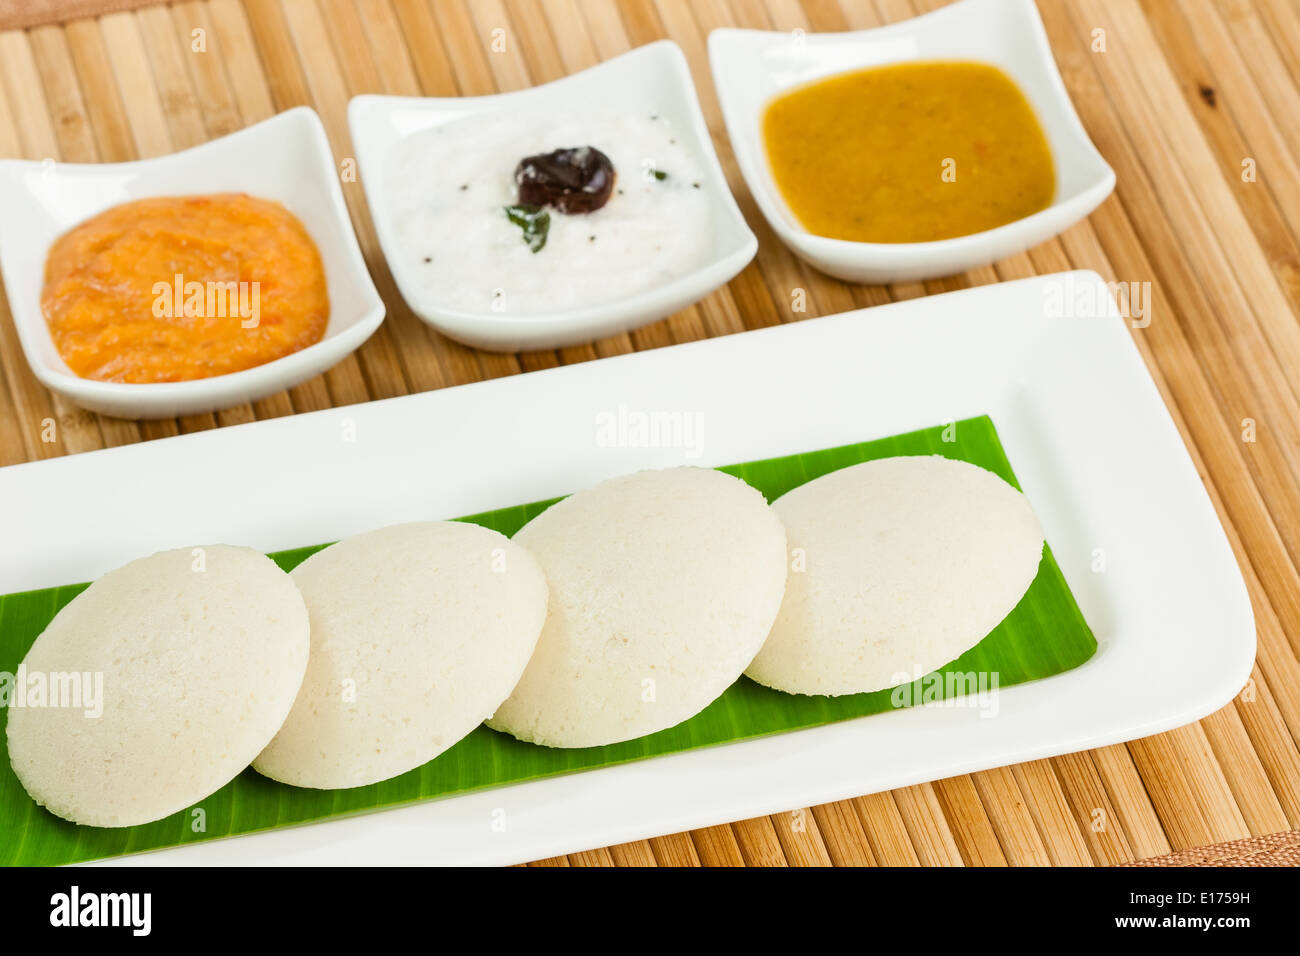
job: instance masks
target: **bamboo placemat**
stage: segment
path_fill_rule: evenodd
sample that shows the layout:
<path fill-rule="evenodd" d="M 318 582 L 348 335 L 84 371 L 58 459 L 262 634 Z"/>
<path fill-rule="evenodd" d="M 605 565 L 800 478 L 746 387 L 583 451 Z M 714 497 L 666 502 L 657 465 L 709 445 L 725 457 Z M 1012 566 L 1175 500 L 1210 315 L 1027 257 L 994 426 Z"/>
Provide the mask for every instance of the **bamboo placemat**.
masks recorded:
<path fill-rule="evenodd" d="M 321 112 L 337 159 L 353 156 L 345 119 L 345 102 L 356 93 L 468 95 L 514 89 L 553 79 L 663 36 L 685 49 L 729 181 L 761 243 L 757 260 L 723 291 L 655 326 L 585 346 L 513 356 L 474 352 L 439 337 L 405 308 L 381 257 L 359 184 L 344 184 L 355 226 L 390 316 L 360 352 L 316 379 L 274 397 L 212 415 L 142 423 L 104 419 L 56 400 L 34 379 L 22 356 L 7 306 L 0 299 L 0 465 L 434 388 L 694 339 L 958 288 L 1073 268 L 1095 269 L 1108 280 L 1152 283 L 1151 323 L 1133 334 L 1206 482 L 1246 577 L 1258 624 L 1259 656 L 1249 685 L 1229 706 L 1200 722 L 1157 737 L 786 813 L 542 861 L 537 865 L 682 864 L 1115 864 L 1300 827 L 1300 323 L 1300 6 L 1285 0 L 1039 0 L 1064 80 L 1091 136 L 1118 173 L 1117 193 L 1089 218 L 1058 238 L 995 265 L 948 279 L 883 287 L 855 287 L 823 277 L 795 260 L 768 229 L 744 187 L 723 129 L 704 50 L 707 31 L 723 25 L 827 31 L 872 27 L 942 5 L 931 0 L 193 0 L 0 35 L 0 156 L 115 162 L 184 148 L 303 103 Z M 807 313 L 790 314 L 790 289 L 807 289 Z M 58 423 L 54 442 L 42 440 L 47 418 Z"/>
<path fill-rule="evenodd" d="M 54 23 L 62 23 L 77 19 L 136 9 L 163 2 L 161 0 L 0 0 L 0 30 L 16 29 Z"/>
<path fill-rule="evenodd" d="M 1183 867 L 1220 866 L 1237 867 L 1275 866 L 1300 867 L 1300 831 L 1287 832 L 1247 838 L 1207 847 L 1197 848 L 1135 862 L 1118 864 L 1122 867 Z"/>

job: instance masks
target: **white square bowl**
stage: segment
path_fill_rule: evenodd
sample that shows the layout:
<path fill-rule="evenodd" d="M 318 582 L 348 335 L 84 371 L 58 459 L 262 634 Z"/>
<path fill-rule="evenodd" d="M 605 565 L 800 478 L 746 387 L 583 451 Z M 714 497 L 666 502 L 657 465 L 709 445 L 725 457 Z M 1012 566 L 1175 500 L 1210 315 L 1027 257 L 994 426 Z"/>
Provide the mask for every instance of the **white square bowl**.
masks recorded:
<path fill-rule="evenodd" d="M 809 35 L 734 29 L 714 30 L 709 37 L 710 63 L 727 129 L 743 176 L 765 217 L 782 240 L 800 257 L 827 274 L 850 281 L 877 283 L 926 279 L 982 266 L 1046 240 L 1086 216 L 1112 192 L 1116 176 L 1089 139 L 1070 102 L 1033 0 L 964 0 L 931 13 L 877 29 L 856 32 Z M 759 129 L 765 103 L 782 91 L 835 73 L 910 60 L 974 60 L 998 66 L 1016 82 L 1031 104 L 1050 143 L 1057 179 L 1055 200 L 1047 209 L 994 229 L 941 241 L 883 244 L 833 239 L 809 233 L 789 210 L 772 176 Z"/>
<path fill-rule="evenodd" d="M 213 411 L 275 393 L 324 372 L 362 344 L 383 321 L 385 310 L 364 263 L 348 214 L 322 123 L 315 111 L 301 106 L 227 136 L 168 156 L 115 164 L 69 164 L 21 160 L 0 160 L 0 263 L 10 307 L 27 361 L 44 386 L 91 410 L 124 418 L 159 418 Z M 51 337 L 41 307 L 45 259 L 53 242 L 75 225 L 115 205 L 144 198 L 239 191 L 282 203 L 301 220 L 320 250 L 327 281 L 331 315 L 322 341 L 261 366 L 209 378 L 167 383 L 133 384 L 97 381 L 76 376 L 61 358 Z"/>
<path fill-rule="evenodd" d="M 353 98 L 349 105 L 349 124 L 363 182 L 379 240 L 402 295 L 417 316 L 450 337 L 476 347 L 498 351 L 552 348 L 586 342 L 643 326 L 685 308 L 729 281 L 753 258 L 758 245 L 731 195 L 710 138 L 683 53 L 674 42 L 656 41 L 576 74 L 522 91 L 475 97 L 425 98 L 365 95 Z M 448 309 L 424 298 L 402 257 L 396 254 L 397 241 L 386 181 L 388 162 L 395 145 L 413 133 L 466 117 L 496 111 L 548 113 L 604 110 L 669 110 L 684 124 L 678 133 L 700 155 L 710 195 L 715 197 L 712 221 L 715 232 L 709 258 L 687 275 L 644 292 L 580 308 L 536 313 L 477 313 Z"/>

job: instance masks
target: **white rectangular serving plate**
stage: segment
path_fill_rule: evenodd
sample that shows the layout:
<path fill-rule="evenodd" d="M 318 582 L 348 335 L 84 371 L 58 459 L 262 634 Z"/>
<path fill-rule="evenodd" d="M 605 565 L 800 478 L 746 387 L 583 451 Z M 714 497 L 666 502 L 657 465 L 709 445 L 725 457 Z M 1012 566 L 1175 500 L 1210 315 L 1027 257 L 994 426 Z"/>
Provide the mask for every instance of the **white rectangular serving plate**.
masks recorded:
<path fill-rule="evenodd" d="M 0 594 L 87 580 L 136 557 L 166 548 L 227 541 L 272 550 L 321 543 L 394 522 L 458 516 L 558 496 L 632 469 L 683 464 L 722 465 L 853 443 L 988 413 L 1100 647 L 1089 663 L 1061 675 L 999 691 L 996 708 L 918 707 L 752 740 L 322 822 L 107 861 L 122 864 L 502 864 L 540 858 L 772 813 L 1150 735 L 1196 720 L 1227 703 L 1246 681 L 1254 657 L 1255 629 L 1244 582 L 1207 494 L 1103 282 L 1094 273 L 1076 272 L 1012 282 L 518 376 L 0 469 Z M 612 447 L 598 436 L 620 414 L 679 412 L 699 415 L 701 441 L 677 448 Z"/>

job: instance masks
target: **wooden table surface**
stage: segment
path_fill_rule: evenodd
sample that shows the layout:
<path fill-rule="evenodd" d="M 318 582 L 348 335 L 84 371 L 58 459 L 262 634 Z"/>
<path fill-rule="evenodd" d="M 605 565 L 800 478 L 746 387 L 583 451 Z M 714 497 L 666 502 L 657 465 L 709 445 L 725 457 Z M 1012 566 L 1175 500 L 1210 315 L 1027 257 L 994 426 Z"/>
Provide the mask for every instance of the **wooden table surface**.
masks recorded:
<path fill-rule="evenodd" d="M 337 159 L 354 156 L 345 121 L 346 100 L 358 93 L 474 95 L 545 82 L 664 36 L 685 50 L 727 176 L 760 243 L 757 260 L 724 289 L 666 321 L 587 346 L 517 355 L 482 354 L 447 341 L 410 315 L 385 268 L 359 184 L 344 184 L 351 215 L 390 317 L 363 349 L 323 376 L 274 397 L 214 414 L 146 424 L 101 418 L 55 399 L 35 380 L 23 359 L 6 303 L 0 298 L 0 465 L 464 383 L 975 285 L 1074 268 L 1094 269 L 1109 280 L 1151 283 L 1150 325 L 1133 333 L 1218 509 L 1246 578 L 1258 623 L 1259 653 L 1250 683 L 1230 705 L 1200 722 L 1152 738 L 826 805 L 542 861 L 541 865 L 676 864 L 1110 864 L 1300 826 L 1300 350 L 1300 4 L 1289 0 L 1039 0 L 1061 73 L 1088 132 L 1118 174 L 1117 192 L 1089 218 L 1054 240 L 989 267 L 935 282 L 865 288 L 832 281 L 797 262 L 768 229 L 742 183 L 722 124 L 706 58 L 706 33 L 723 25 L 816 32 L 866 28 L 915 15 L 939 4 L 924 0 L 196 0 L 0 35 L 0 155 L 108 163 L 172 152 L 305 103 L 321 112 Z M 808 313 L 790 314 L 790 291 L 808 289 Z M 204 30 L 205 51 L 193 51 L 194 30 Z"/>

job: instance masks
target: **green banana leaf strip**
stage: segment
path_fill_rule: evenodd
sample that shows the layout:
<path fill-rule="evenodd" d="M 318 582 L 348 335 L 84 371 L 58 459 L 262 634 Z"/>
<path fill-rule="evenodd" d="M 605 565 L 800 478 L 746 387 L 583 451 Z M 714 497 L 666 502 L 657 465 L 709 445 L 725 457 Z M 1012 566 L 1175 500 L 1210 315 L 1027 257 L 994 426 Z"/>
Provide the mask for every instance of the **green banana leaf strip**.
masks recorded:
<path fill-rule="evenodd" d="M 556 750 L 530 745 L 482 727 L 428 764 L 380 784 L 339 791 L 299 789 L 271 781 L 250 770 L 192 808 L 151 824 L 121 829 L 81 827 L 60 819 L 34 804 L 15 777 L 6 753 L 0 763 L 0 862 L 9 865 L 65 864 L 220 838 L 394 806 L 857 718 L 974 689 L 965 678 L 993 675 L 1001 687 L 1050 676 L 1079 666 L 1093 656 L 1097 645 L 1048 547 L 1036 579 L 1016 609 L 982 642 L 944 668 L 904 689 L 833 698 L 786 695 L 742 678 L 700 714 L 675 727 L 626 743 L 578 750 Z M 981 417 L 883 439 L 721 468 L 758 488 L 771 500 L 813 478 L 859 462 L 888 456 L 936 454 L 973 462 L 1017 485 L 990 418 Z M 0 596 L 0 671 L 14 672 L 29 647 L 58 610 L 86 587 L 85 583 Z M 554 501 L 545 501 L 461 518 L 510 535 Z M 271 555 L 287 571 L 325 544 Z"/>

